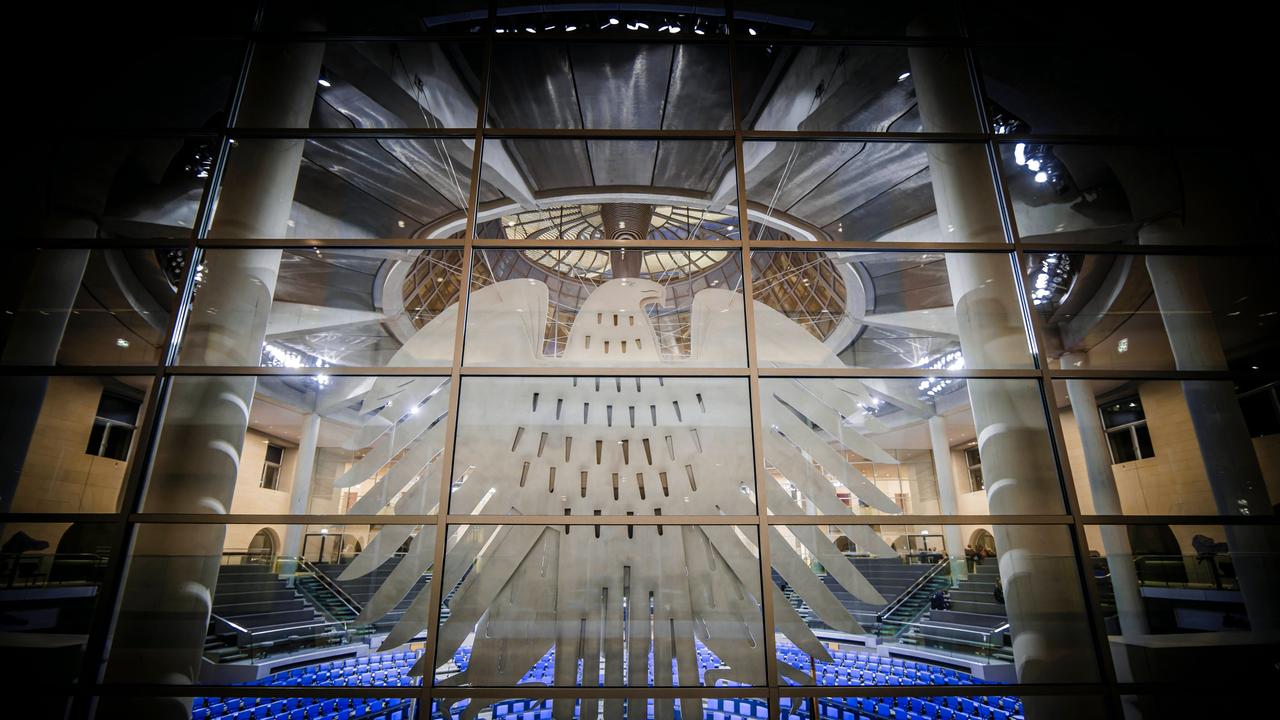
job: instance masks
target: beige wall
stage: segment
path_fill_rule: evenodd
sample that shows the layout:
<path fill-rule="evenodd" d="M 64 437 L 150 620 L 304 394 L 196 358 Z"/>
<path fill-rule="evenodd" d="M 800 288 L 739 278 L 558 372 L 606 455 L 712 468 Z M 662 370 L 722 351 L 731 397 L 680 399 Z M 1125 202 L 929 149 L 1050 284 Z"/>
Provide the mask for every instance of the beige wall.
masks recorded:
<path fill-rule="evenodd" d="M 1203 460 L 1179 382 L 1144 382 L 1137 387 L 1155 452 L 1154 457 L 1112 465 L 1123 513 L 1139 515 L 1172 515 L 1217 514 Z M 1060 411 L 1067 458 L 1082 511 L 1087 514 L 1094 512 L 1080 437 L 1072 412 L 1068 406 Z M 1280 495 L 1280 435 L 1253 439 L 1273 503 Z M 1193 552 L 1190 542 L 1195 534 L 1206 534 L 1220 541 L 1224 540 L 1220 527 L 1183 525 L 1172 528 L 1185 554 Z M 1096 527 L 1087 527 L 1086 532 L 1091 549 L 1101 551 L 1101 541 Z"/>
<path fill-rule="evenodd" d="M 110 513 L 116 511 L 127 463 L 86 453 L 88 442 L 104 386 L 97 377 L 48 377 L 48 385 L 13 499 L 12 512 Z M 26 524 L 10 523 L 5 525 L 1 543 L 21 530 L 34 538 L 47 541 L 49 546 L 43 553 L 53 553 L 61 536 L 71 524 L 64 523 Z"/>

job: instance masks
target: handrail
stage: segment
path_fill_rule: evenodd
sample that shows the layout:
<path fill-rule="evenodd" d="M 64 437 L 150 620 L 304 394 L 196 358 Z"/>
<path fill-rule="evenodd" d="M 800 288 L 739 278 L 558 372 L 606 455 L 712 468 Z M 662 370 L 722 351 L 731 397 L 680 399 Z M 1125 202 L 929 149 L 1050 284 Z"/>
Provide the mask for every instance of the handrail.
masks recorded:
<path fill-rule="evenodd" d="M 230 627 L 238 632 L 246 633 L 252 635 L 251 631 L 217 614 L 211 612 L 210 616 L 212 620 L 218 621 Z"/>
<path fill-rule="evenodd" d="M 926 572 L 889 604 L 877 614 L 877 621 L 881 622 L 905 602 L 908 598 L 934 578 L 942 569 L 948 565 L 948 559 L 944 557 L 932 568 Z"/>
<path fill-rule="evenodd" d="M 350 610 L 358 616 L 362 613 L 363 609 L 353 598 L 334 581 L 321 571 L 313 563 L 300 556 L 294 559 L 298 564 L 328 589 Z"/>

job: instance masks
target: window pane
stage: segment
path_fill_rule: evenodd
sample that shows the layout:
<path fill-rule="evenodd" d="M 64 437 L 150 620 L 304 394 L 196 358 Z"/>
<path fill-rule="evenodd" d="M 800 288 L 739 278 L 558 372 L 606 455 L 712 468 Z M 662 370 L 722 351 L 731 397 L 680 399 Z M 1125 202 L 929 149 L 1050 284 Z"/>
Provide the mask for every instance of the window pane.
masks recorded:
<path fill-rule="evenodd" d="M 5 459 L 0 504 L 2 511 L 19 513 L 36 512 L 104 513 L 117 512 L 120 493 L 126 480 L 133 433 L 121 426 L 109 431 L 97 419 L 96 412 L 104 392 L 132 398 L 142 404 L 152 383 L 151 377 L 65 376 L 43 377 L 0 377 L 0 410 L 3 414 Z"/>
<path fill-rule="evenodd" d="M 738 51 L 747 92 L 744 96 L 744 129 L 789 131 L 952 132 L 974 131 L 979 128 L 978 116 L 968 92 L 966 75 L 953 73 L 937 78 L 944 82 L 957 82 L 965 111 L 957 118 L 923 117 L 916 98 L 923 93 L 938 93 L 931 83 L 916 86 L 913 73 L 933 73 L 935 63 L 963 65 L 963 52 L 958 48 L 914 48 L 828 45 L 812 46 L 740 44 Z"/>
<path fill-rule="evenodd" d="M 753 285 L 760 364 L 787 367 L 825 367 L 916 368 L 922 371 L 971 368 L 1031 368 L 1032 363 L 1009 257 L 1001 253 L 809 252 L 808 251 L 752 252 Z"/>
<path fill-rule="evenodd" d="M 766 500 L 774 514 L 868 515 L 921 514 L 1055 514 L 1065 512 L 1038 383 L 1033 380 L 948 378 L 944 380 L 885 379 L 767 378 L 760 380 L 765 463 L 769 473 Z M 990 480 L 984 493 L 969 487 L 967 450 L 979 447 L 981 473 Z M 909 508 L 900 507 L 896 496 L 908 498 Z"/>
<path fill-rule="evenodd" d="M 180 364 L 313 368 L 336 366 L 418 367 L 447 365 L 452 361 L 462 257 L 461 250 L 311 248 L 284 250 L 211 249 L 202 255 L 195 299 L 183 336 L 179 360 Z M 235 340 L 218 342 L 231 327 Z"/>
<path fill-rule="evenodd" d="M 764 644 L 759 593 L 761 589 L 754 528 L 728 526 L 469 526 L 451 529 L 443 584 L 454 589 L 446 603 L 449 616 L 440 629 L 436 681 L 458 686 L 507 686 L 521 684 L 592 687 L 755 685 L 764 684 Z"/>
<path fill-rule="evenodd" d="M 346 138 L 338 139 L 237 139 L 231 146 L 209 238 L 457 238 L 465 224 L 465 212 L 473 152 L 463 140 L 436 138 Z M 268 165 L 274 169 L 270 174 L 261 170 Z"/>
<path fill-rule="evenodd" d="M 689 140 L 513 139 L 485 141 L 476 234 L 480 238 L 517 239 L 557 239 L 622 241 L 640 239 L 679 241 L 687 239 L 739 240 L 733 146 L 730 142 Z M 448 230 L 460 230 L 462 226 L 450 224 Z"/>
<path fill-rule="evenodd" d="M 1280 313 L 1267 260 L 1261 257 L 1210 257 L 1163 255 L 1091 255 L 1062 252 L 1029 254 L 1024 271 L 1034 307 L 1044 319 L 1047 338 L 1046 356 L 1051 367 L 1074 370 L 1119 368 L 1124 369 L 1236 370 L 1247 376 L 1261 369 L 1272 369 L 1280 330 Z"/>
<path fill-rule="evenodd" d="M 234 524 L 193 525 L 139 524 L 106 665 L 107 683 L 214 684 L 285 686 L 409 686 L 421 684 L 428 601 L 435 531 L 434 518 L 423 518 L 425 525 L 338 525 Z M 207 596 L 192 599 L 194 591 Z"/>
<path fill-rule="evenodd" d="M 468 309 L 465 363 L 474 366 L 534 366 L 555 364 L 580 367 L 645 366 L 745 367 L 745 329 L 741 290 L 741 253 L 731 250 L 625 249 L 582 249 L 475 250 Z"/>
<path fill-rule="evenodd" d="M 440 499 L 439 476 L 449 398 L 448 377 L 330 377 L 320 376 L 209 377 L 185 376 L 173 379 L 143 508 L 145 512 L 186 513 L 227 512 L 253 514 L 376 514 L 386 510 L 398 515 L 426 515 L 433 512 Z M 276 467 L 276 492 L 262 492 L 267 479 L 264 467 Z M 274 444 L 284 449 L 283 462 L 277 466 L 268 462 L 268 448 Z"/>
<path fill-rule="evenodd" d="M 1095 681 L 1098 675 L 1078 572 L 1066 526 L 841 526 L 788 525 L 771 527 L 770 554 L 773 566 L 774 620 L 780 681 L 790 685 L 956 685 Z"/>
<path fill-rule="evenodd" d="M 15 274 L 0 292 L 4 313 L 0 317 L 0 363 L 18 365 L 103 365 L 152 364 L 160 358 L 177 292 L 184 276 L 188 253 L 180 249 L 20 250 L 11 260 Z"/>
<path fill-rule="evenodd" d="M 521 128 L 658 129 L 668 130 L 731 129 L 733 125 L 731 104 L 728 51 L 725 46 L 701 44 L 554 43 L 542 42 L 537 44 L 503 43 L 495 45 L 487 122 L 490 127 Z"/>
<path fill-rule="evenodd" d="M 1231 147 L 1145 146 L 1104 146 L 1009 142 L 1000 146 L 1000 166 L 1019 234 L 1024 242 L 1072 244 L 1184 244 L 1273 246 L 1276 240 L 1275 211 L 1270 202 L 1270 170 L 1254 155 Z"/>
<path fill-rule="evenodd" d="M 771 240 L 831 240 L 901 242 L 972 242 L 1001 243 L 1006 241 L 999 217 L 986 150 L 981 145 L 878 142 L 785 141 L 769 142 L 744 142 L 744 168 L 752 239 Z"/>
<path fill-rule="evenodd" d="M 1131 431 L 1127 428 L 1107 433 L 1107 438 L 1110 444 L 1113 464 L 1127 463 L 1138 458 Z"/>
<path fill-rule="evenodd" d="M 495 378 L 473 377 L 462 380 L 450 513 L 454 514 L 591 515 L 755 515 L 753 466 L 748 395 L 745 379 L 676 377 L 583 377 Z"/>
<path fill-rule="evenodd" d="M 334 129 L 378 129 L 475 127 L 483 56 L 480 44 L 420 42 L 316 42 L 292 43 L 258 42 L 256 46 L 237 123 L 238 127 L 304 127 Z M 308 91 L 284 96 L 294 105 L 282 111 L 281 87 L 300 85 Z"/>
<path fill-rule="evenodd" d="M 116 530 L 111 525 L 95 523 L 10 523 L 0 528 L 0 613 L 3 617 L 5 631 L 0 642 L 0 653 L 6 660 L 7 682 L 46 686 L 77 682 L 101 586 L 108 572 L 108 565 L 115 541 Z"/>
<path fill-rule="evenodd" d="M 1069 463 L 1083 512 L 1105 515 L 1273 515 L 1280 492 L 1280 475 L 1276 463 L 1280 434 L 1250 436 L 1234 383 L 1223 381 L 1175 381 L 1069 380 L 1056 382 L 1055 390 L 1065 443 L 1063 453 Z M 1104 433 L 1095 410 L 1099 398 L 1115 392 L 1126 398 L 1136 392 L 1147 415 L 1143 425 Z"/>
<path fill-rule="evenodd" d="M 1274 672 L 1274 646 L 1264 642 L 1266 628 L 1273 627 L 1280 617 L 1275 571 L 1280 558 L 1275 549 L 1280 536 L 1275 527 L 1257 526 L 1108 525 L 1085 527 L 1089 544 L 1094 550 L 1094 573 L 1115 666 L 1119 682 L 1175 682 L 1194 679 L 1207 663 L 1237 680 L 1270 677 Z"/>
<path fill-rule="evenodd" d="M 1105 402 L 1100 408 L 1104 428 L 1109 429 L 1143 420 L 1145 419 L 1139 396 L 1131 396 L 1121 398 L 1117 400 Z"/>

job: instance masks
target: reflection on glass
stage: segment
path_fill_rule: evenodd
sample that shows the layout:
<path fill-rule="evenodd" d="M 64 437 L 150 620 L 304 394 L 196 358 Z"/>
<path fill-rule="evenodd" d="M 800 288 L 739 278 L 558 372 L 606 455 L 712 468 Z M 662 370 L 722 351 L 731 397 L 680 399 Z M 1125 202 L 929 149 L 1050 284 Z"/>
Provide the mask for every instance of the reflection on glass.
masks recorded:
<path fill-rule="evenodd" d="M 14 148 L 11 164 L 24 181 L 15 188 L 11 214 L 18 233 L 33 238 L 58 238 L 90 241 L 89 245 L 102 245 L 105 238 L 167 239 L 185 241 L 191 237 L 197 210 L 219 149 L 214 137 L 163 138 L 59 137 L 56 143 L 23 143 Z"/>
<path fill-rule="evenodd" d="M 1275 648 L 1266 639 L 1280 621 L 1280 589 L 1276 581 L 1280 555 L 1276 550 L 1280 532 L 1267 526 L 1107 525 L 1085 527 L 1090 546 L 1094 548 L 1093 571 L 1099 591 L 1100 613 L 1104 618 L 1119 682 L 1165 682 L 1194 679 L 1207 663 L 1236 678 L 1269 678 L 1274 671 Z"/>
<path fill-rule="evenodd" d="M 1029 253 L 1023 270 L 1034 308 L 1045 320 L 1049 366 L 1068 370 L 1119 369 L 1236 370 L 1247 374 L 1273 368 L 1277 339 L 1280 335 L 1280 303 L 1275 296 L 1268 258 L 1231 258 L 1170 255 L 1107 255 L 1064 252 Z"/>
<path fill-rule="evenodd" d="M 424 610 L 431 580 L 430 562 L 435 526 L 274 524 L 183 525 L 143 524 L 138 530 L 107 665 L 107 681 L 242 685 L 402 687 L 421 684 L 426 633 Z M 198 586 L 204 602 L 188 600 L 184 594 Z M 209 699 L 210 716 L 221 714 L 211 706 L 232 701 Z M 421 548 L 426 547 L 427 564 L 419 567 Z"/>
<path fill-rule="evenodd" d="M 494 48 L 489 101 L 487 107 L 489 126 L 509 128 L 583 128 L 687 130 L 733 128 L 727 47 L 703 44 L 577 43 L 561 45 L 543 42 L 537 44 L 499 43 Z M 635 26 L 637 20 L 628 16 L 626 26 Z"/>
<path fill-rule="evenodd" d="M 152 383 L 149 377 L 74 376 L 18 377 L 0 377 L 0 410 L 5 418 L 4 467 L 0 489 L 0 511 L 17 513 L 36 512 L 109 513 L 118 510 L 120 493 L 139 438 L 137 429 L 142 422 L 147 393 Z"/>
<path fill-rule="evenodd" d="M 230 147 L 225 177 L 209 236 L 220 238 L 434 238 L 459 237 L 463 228 L 473 152 L 463 140 L 435 138 L 327 139 L 241 139 L 235 140 Z"/>
<path fill-rule="evenodd" d="M 739 238 L 733 144 L 723 141 L 673 140 L 608 140 L 514 139 L 485 141 L 476 234 L 480 238 L 528 239 L 636 240 L 735 239 Z M 461 228 L 462 224 L 443 226 L 441 231 Z"/>
<path fill-rule="evenodd" d="M 184 282 L 189 252 L 175 248 L 152 249 L 111 249 L 37 250 L 19 253 L 13 260 L 27 275 L 22 281 L 3 290 L 3 313 L 0 317 L 0 363 L 19 365 L 66 365 L 153 364 L 159 359 L 179 286 Z"/>
<path fill-rule="evenodd" d="M 959 685 L 1078 681 L 1094 678 L 1084 605 L 1067 530 L 1057 526 L 839 526 L 790 525 L 771 528 L 770 556 L 773 564 L 774 618 L 780 677 L 791 685 Z"/>
<path fill-rule="evenodd" d="M 1064 244 L 1143 244 L 1268 245 L 1275 240 L 1273 214 L 1269 211 L 1267 169 L 1251 155 L 1220 147 L 1153 146 L 1139 147 L 1015 142 L 1011 140 L 1000 146 L 1001 169 L 1020 237 L 1026 242 Z"/>
<path fill-rule="evenodd" d="M 463 380 L 454 464 L 455 476 L 449 510 L 452 514 L 595 515 L 678 515 L 755 514 L 753 461 L 749 452 L 751 435 L 746 382 L 736 378 L 602 377 L 474 378 Z"/>
<path fill-rule="evenodd" d="M 452 528 L 442 587 L 449 588 L 448 617 L 441 627 L 436 658 L 436 681 L 459 686 L 506 686 L 520 684 L 591 687 L 755 685 L 765 682 L 759 567 L 754 529 L 729 526 L 471 526 Z"/>
<path fill-rule="evenodd" d="M 1262 382 L 1234 384 L 1226 381 L 1079 380 L 1057 381 L 1066 456 L 1070 464 L 1084 512 L 1105 515 L 1272 515 L 1280 492 L 1280 477 L 1274 460 L 1280 437 L 1274 430 L 1280 411 L 1272 400 L 1275 384 Z"/>
<path fill-rule="evenodd" d="M 285 43 L 259 42 L 255 47 L 246 89 L 246 100 L 237 119 L 238 127 L 266 127 L 269 122 L 251 105 L 253 101 L 280 99 L 255 97 L 255 84 L 270 82 L 269 78 L 282 72 L 280 65 L 285 58 L 301 64 L 312 74 L 306 85 L 312 97 L 300 98 L 311 110 L 294 114 L 284 126 L 335 129 L 381 129 L 474 127 L 477 110 L 475 98 L 479 95 L 478 78 L 483 76 L 481 46 L 461 43 L 409 42 L 335 42 Z"/>
<path fill-rule="evenodd" d="M 891 142 L 757 141 L 744 143 L 744 170 L 753 240 L 831 240 L 899 242 L 1004 242 L 984 147 L 961 143 L 945 145 Z M 962 209 L 952 197 L 959 167 L 969 172 Z"/>
<path fill-rule="evenodd" d="M 360 377 L 313 375 L 248 377 L 181 377 L 173 380 L 143 510 L 151 512 L 226 512 L 252 514 L 376 514 L 388 508 L 396 515 L 426 515 L 434 512 L 439 500 L 439 476 L 449 398 L 448 377 Z M 296 555 L 300 549 L 290 546 L 285 554 Z M 239 418 L 224 416 L 240 408 Z"/>
<path fill-rule="evenodd" d="M 467 365 L 535 366 L 540 365 L 587 366 L 740 367 L 746 365 L 740 254 L 730 250 L 576 250 L 535 249 L 531 250 L 476 250 L 472 274 L 464 358 Z"/>
<path fill-rule="evenodd" d="M 281 250 L 210 249 L 201 256 L 192 308 L 183 336 L 178 362 L 189 365 L 239 365 L 317 369 L 334 366 L 393 367 L 446 366 L 452 362 L 461 280 L 461 250 L 442 249 L 370 249 L 314 248 Z M 231 347 L 224 335 L 229 324 L 235 326 L 239 344 Z M 252 353 L 255 344 L 262 352 Z"/>
<path fill-rule="evenodd" d="M 914 368 L 922 371 L 973 368 L 1029 368 L 1031 362 L 1008 257 L 1000 254 L 764 251 L 752 253 L 753 287 L 756 303 L 755 318 L 761 365 L 800 367 L 827 367 Z"/>
<path fill-rule="evenodd" d="M 772 512 L 779 514 L 818 514 L 837 517 L 855 514 L 1062 514 L 1064 507 L 1038 385 L 1035 380 L 936 378 L 917 380 L 807 378 L 761 379 L 761 395 L 765 461 L 769 476 L 766 499 Z"/>
<path fill-rule="evenodd" d="M 101 585 L 105 581 L 116 532 L 108 524 L 78 523 L 6 523 L 0 526 L 0 605 L 0 655 L 15 662 L 6 662 L 6 682 L 52 685 L 77 682 Z"/>
<path fill-rule="evenodd" d="M 792 131 L 861 131 L 908 133 L 925 131 L 916 101 L 921 89 L 916 87 L 912 69 L 918 62 L 907 48 L 826 45 L 818 46 L 771 45 L 740 45 L 738 49 L 743 75 L 748 80 L 763 80 L 776 74 L 772 84 L 748 87 L 747 104 L 752 113 L 744 117 L 744 128 L 757 130 Z M 977 111 L 971 111 L 949 126 L 935 126 L 928 129 L 933 132 L 963 132 L 978 129 Z M 933 49 L 951 62 L 963 63 L 963 53 L 956 49 Z"/>

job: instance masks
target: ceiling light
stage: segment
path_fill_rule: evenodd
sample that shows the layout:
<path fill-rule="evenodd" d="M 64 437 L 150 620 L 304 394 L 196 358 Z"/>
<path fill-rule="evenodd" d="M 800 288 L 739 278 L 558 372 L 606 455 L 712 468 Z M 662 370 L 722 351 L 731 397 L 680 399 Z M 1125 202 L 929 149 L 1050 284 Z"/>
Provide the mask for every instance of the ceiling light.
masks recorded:
<path fill-rule="evenodd" d="M 397 223 L 398 227 L 402 228 L 406 227 L 406 223 L 402 220 L 398 220 Z"/>
<path fill-rule="evenodd" d="M 909 71 L 903 73 L 898 76 L 897 81 L 901 82 L 905 80 L 910 77 L 911 73 Z"/>
<path fill-rule="evenodd" d="M 649 29 L 650 26 L 646 23 L 642 21 L 638 21 L 633 24 L 640 29 Z"/>
<path fill-rule="evenodd" d="M 753 28 L 748 28 L 748 31 L 749 35 L 753 36 L 757 36 L 757 31 Z"/>
<path fill-rule="evenodd" d="M 496 28 L 496 33 L 501 34 L 506 32 L 505 29 L 499 28 L 497 30 Z"/>
<path fill-rule="evenodd" d="M 674 34 L 678 34 L 682 29 L 678 22 L 671 25 L 669 29 L 669 33 Z"/>
<path fill-rule="evenodd" d="M 536 30 L 531 27 L 527 27 L 526 26 L 525 31 L 532 34 L 536 34 Z"/>
<path fill-rule="evenodd" d="M 128 348 L 130 345 L 129 341 L 123 338 L 117 338 L 115 342 L 116 346 L 120 348 Z"/>
<path fill-rule="evenodd" d="M 321 68 L 317 83 L 321 86 L 326 88 L 331 87 L 331 82 L 327 76 L 327 71 L 323 68 Z"/>
<path fill-rule="evenodd" d="M 1019 143 L 1015 145 L 1014 154 L 1015 163 L 1019 166 L 1026 165 L 1027 160 L 1025 154 L 1026 147 L 1025 143 Z"/>
<path fill-rule="evenodd" d="M 1041 171 L 1035 174 L 1034 178 L 1035 182 L 1040 183 L 1044 183 L 1048 181 L 1048 173 Z"/>
<path fill-rule="evenodd" d="M 565 31 L 567 32 L 571 32 L 576 30 L 578 26 L 574 25 L 566 25 L 565 27 Z"/>
<path fill-rule="evenodd" d="M 609 26 L 610 25 L 618 25 L 620 21 L 615 17 L 610 17 L 608 21 Z"/>

